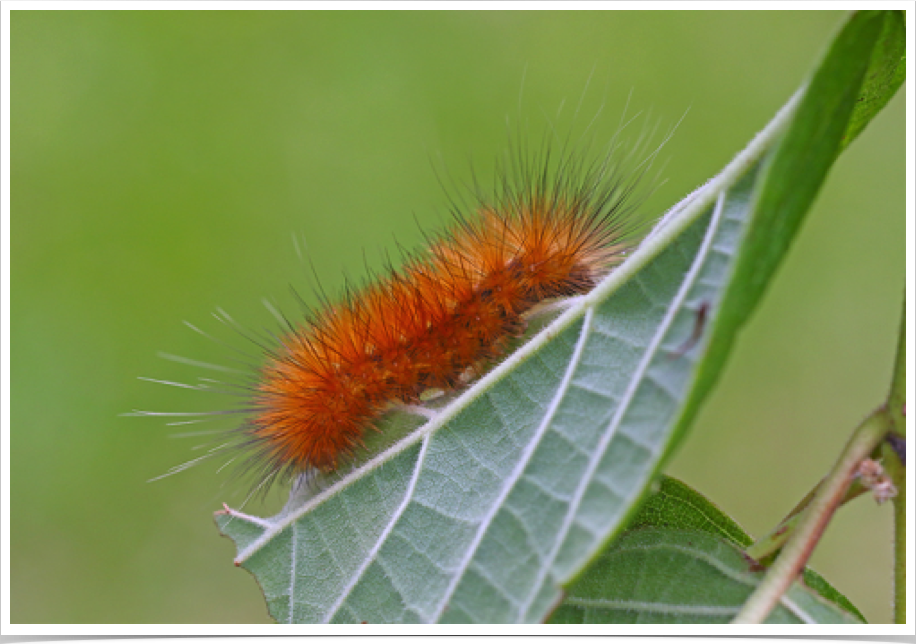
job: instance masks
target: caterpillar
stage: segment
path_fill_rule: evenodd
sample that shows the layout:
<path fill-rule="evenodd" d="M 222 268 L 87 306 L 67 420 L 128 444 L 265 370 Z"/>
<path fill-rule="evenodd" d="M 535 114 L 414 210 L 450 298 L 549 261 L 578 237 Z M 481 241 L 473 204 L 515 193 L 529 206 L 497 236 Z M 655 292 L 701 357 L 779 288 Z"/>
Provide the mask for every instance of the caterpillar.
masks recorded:
<path fill-rule="evenodd" d="M 247 454 L 241 469 L 258 471 L 260 489 L 313 472 L 333 473 L 364 445 L 364 436 L 393 405 L 416 409 L 428 391 L 455 392 L 492 363 L 504 356 L 511 343 L 525 333 L 530 315 L 547 301 L 584 294 L 622 262 L 636 242 L 636 190 L 648 164 L 635 172 L 623 172 L 614 148 L 592 159 L 582 150 L 553 155 L 548 145 L 533 157 L 519 147 L 511 162 L 497 170 L 495 188 L 488 193 L 476 187 L 467 203 L 452 202 L 450 226 L 426 237 L 425 247 L 406 254 L 400 268 L 389 263 L 380 275 L 357 285 L 349 284 L 337 301 L 320 294 L 320 302 L 300 323 L 287 322 L 248 388 L 247 418 L 237 430 L 231 445 Z"/>

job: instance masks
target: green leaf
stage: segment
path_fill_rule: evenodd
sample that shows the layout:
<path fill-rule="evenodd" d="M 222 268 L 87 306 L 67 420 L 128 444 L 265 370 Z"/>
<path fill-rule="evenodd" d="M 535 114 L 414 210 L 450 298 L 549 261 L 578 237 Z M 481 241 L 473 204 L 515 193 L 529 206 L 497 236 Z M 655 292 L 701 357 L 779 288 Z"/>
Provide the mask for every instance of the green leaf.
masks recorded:
<path fill-rule="evenodd" d="M 747 196 L 752 202 L 748 207 L 748 220 L 742 231 L 730 282 L 722 292 L 708 331 L 709 352 L 699 366 L 695 381 L 675 430 L 676 442 L 682 439 L 703 402 L 717 380 L 739 330 L 751 315 L 787 251 L 839 152 L 861 131 L 894 94 L 900 83 L 880 81 L 875 70 L 894 68 L 893 77 L 902 72 L 895 62 L 897 54 L 904 46 L 899 13 L 886 11 L 861 11 L 853 14 L 840 30 L 811 79 L 788 104 L 794 112 L 783 138 L 775 148 Z"/>
<path fill-rule="evenodd" d="M 702 495 L 682 482 L 670 477 L 662 477 L 656 489 L 642 506 L 637 514 L 628 525 L 625 535 L 637 530 L 650 528 L 674 531 L 704 532 L 731 543 L 742 551 L 754 541 L 738 524 Z M 805 584 L 826 600 L 832 602 L 861 621 L 866 620 L 854 605 L 813 570 L 807 569 L 803 572 Z M 569 587 L 570 595 L 581 596 L 581 588 L 598 588 L 604 584 L 604 570 L 599 562 L 588 567 Z M 706 578 L 706 583 L 716 584 L 716 576 Z M 609 552 L 617 546 L 615 542 L 608 547 Z M 600 555 L 595 561 L 601 562 L 605 555 Z M 562 617 L 551 616 L 551 622 Z M 571 614 L 561 611 L 560 615 Z M 686 613 L 682 618 L 690 618 Z"/>
<path fill-rule="evenodd" d="M 733 618 L 762 578 L 762 573 L 753 571 L 736 544 L 706 532 L 672 529 L 644 528 L 626 533 L 599 556 L 589 572 L 571 586 L 563 603 L 551 617 L 550 623 L 726 623 Z M 816 593 L 796 582 L 767 618 L 766 623 L 860 623 L 856 618 L 818 597 Z"/>
<path fill-rule="evenodd" d="M 883 29 L 874 49 L 863 86 L 856 101 L 848 126 L 841 143 L 841 150 L 848 146 L 894 95 L 905 79 L 905 11 L 891 11 L 883 14 Z"/>
<path fill-rule="evenodd" d="M 737 269 L 758 257 L 770 276 L 780 258 L 759 236 L 778 231 L 783 252 L 810 200 L 785 199 L 790 187 L 776 180 L 814 151 L 822 162 L 821 141 L 807 126 L 800 128 L 808 147 L 799 147 L 797 106 L 807 119 L 809 101 L 834 103 L 808 94 L 797 95 L 723 172 L 671 210 L 628 261 L 587 295 L 579 299 L 511 357 L 418 427 L 403 423 L 400 438 L 337 479 L 298 489 L 278 516 L 262 519 L 229 510 L 216 516 L 220 529 L 238 543 L 236 562 L 257 576 L 272 615 L 280 622 L 539 622 L 562 597 L 562 589 L 627 522 L 706 391 L 696 385 L 701 376 L 707 391 L 723 363 L 733 336 L 750 309 L 745 299 L 737 306 L 734 294 L 752 282 L 761 290 L 757 276 Z M 863 73 L 851 58 L 836 66 L 832 51 L 822 67 L 829 67 L 834 81 L 822 90 L 856 97 Z M 827 169 L 810 174 L 803 166 L 797 179 L 812 196 Z M 842 134 L 852 108 L 818 115 Z M 830 160 L 838 147 L 829 144 Z M 794 223 L 781 225 L 783 214 Z"/>
<path fill-rule="evenodd" d="M 627 526 L 627 531 L 648 527 L 703 531 L 728 540 L 743 548 L 753 543 L 753 539 L 734 521 L 701 494 L 682 482 L 671 477 L 663 476 L 659 482 L 657 488 L 641 507 L 638 513 Z"/>

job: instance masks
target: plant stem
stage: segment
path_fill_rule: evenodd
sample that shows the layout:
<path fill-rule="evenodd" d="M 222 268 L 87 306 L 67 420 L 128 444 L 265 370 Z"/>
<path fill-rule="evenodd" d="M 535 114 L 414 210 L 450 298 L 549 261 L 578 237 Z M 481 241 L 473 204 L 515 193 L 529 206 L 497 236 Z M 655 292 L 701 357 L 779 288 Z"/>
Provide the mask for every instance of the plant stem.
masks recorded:
<path fill-rule="evenodd" d="M 885 467 L 898 491 L 894 500 L 894 615 L 895 623 L 902 624 L 906 623 L 906 474 L 905 463 L 900 460 L 897 453 L 889 445 L 885 445 Z M 888 399 L 888 409 L 891 422 L 891 431 L 905 439 L 905 419 L 904 415 L 905 403 L 906 360 L 905 339 L 906 331 L 905 294 L 901 319 L 894 373 Z"/>
<path fill-rule="evenodd" d="M 903 308 L 900 324 L 893 376 L 887 403 L 892 423 L 891 430 L 902 437 L 905 437 L 905 416 L 904 412 L 906 400 L 905 386 L 906 382 L 906 312 L 905 305 L 906 299 L 904 293 Z"/>
<path fill-rule="evenodd" d="M 863 421 L 853 434 L 836 464 L 820 485 L 811 502 L 801 517 L 797 528 L 764 578 L 734 619 L 732 623 L 762 623 L 800 574 L 833 514 L 842 501 L 861 461 L 867 458 L 888 432 L 890 423 L 886 409 L 882 406 Z"/>
<path fill-rule="evenodd" d="M 763 565 L 768 565 L 767 559 L 779 551 L 794 533 L 802 517 L 803 511 L 807 508 L 822 484 L 818 483 L 798 505 L 767 535 L 757 540 L 744 551 L 746 555 Z M 843 505 L 867 492 L 869 489 L 854 481 L 842 499 L 839 505 Z"/>
<path fill-rule="evenodd" d="M 894 621 L 898 624 L 906 624 L 906 568 L 905 564 L 906 546 L 906 485 L 905 468 L 891 447 L 886 445 L 884 461 L 885 468 L 898 491 L 897 496 L 893 498 L 894 512 Z"/>

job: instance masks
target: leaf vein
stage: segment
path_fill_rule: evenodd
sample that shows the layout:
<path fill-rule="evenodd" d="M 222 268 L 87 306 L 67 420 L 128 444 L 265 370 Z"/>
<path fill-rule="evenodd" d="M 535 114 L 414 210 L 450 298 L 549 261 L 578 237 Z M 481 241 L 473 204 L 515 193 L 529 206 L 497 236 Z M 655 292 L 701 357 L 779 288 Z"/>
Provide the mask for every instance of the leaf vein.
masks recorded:
<path fill-rule="evenodd" d="M 422 444 L 413 473 L 405 491 L 403 500 L 392 516 L 360 567 L 354 574 L 333 605 L 329 608 L 323 621 L 330 622 L 343 603 L 352 591 L 372 562 L 376 560 L 381 549 L 397 522 L 408 506 L 413 495 L 431 438 L 431 434 L 427 434 L 424 438 Z"/>
<path fill-rule="evenodd" d="M 669 604 L 657 602 L 644 602 L 628 600 L 614 600 L 571 597 L 567 597 L 565 603 L 584 608 L 594 608 L 606 610 L 621 610 L 635 612 L 650 612 L 666 614 L 683 614 L 717 616 L 731 616 L 736 614 L 741 606 L 707 606 L 683 604 Z"/>
<path fill-rule="evenodd" d="M 720 192 L 702 244 L 692 265 L 678 291 L 669 306 L 666 314 L 649 344 L 642 359 L 635 370 L 626 390 L 607 430 L 603 433 L 596 449 L 578 486 L 566 517 L 558 532 L 555 543 L 547 564 L 541 569 L 538 580 L 534 584 L 527 600 L 520 608 L 517 621 L 521 621 L 524 611 L 531 606 L 555 561 L 574 521 L 576 512 L 600 462 L 619 426 L 625 413 L 635 397 L 638 385 L 651 363 L 675 317 L 700 271 L 713 240 L 723 208 L 725 193 Z M 636 491 L 642 488 L 637 486 Z"/>
<path fill-rule="evenodd" d="M 449 600 L 453 595 L 462 577 L 487 530 L 519 478 L 524 474 L 524 467 L 529 463 L 548 428 L 571 382 L 573 374 L 580 361 L 591 330 L 594 308 L 588 306 L 582 325 L 579 338 L 563 378 L 540 425 L 529 443 L 512 473 L 505 479 L 502 491 L 481 523 L 477 533 L 459 567 L 433 616 L 435 622 L 442 615 Z"/>

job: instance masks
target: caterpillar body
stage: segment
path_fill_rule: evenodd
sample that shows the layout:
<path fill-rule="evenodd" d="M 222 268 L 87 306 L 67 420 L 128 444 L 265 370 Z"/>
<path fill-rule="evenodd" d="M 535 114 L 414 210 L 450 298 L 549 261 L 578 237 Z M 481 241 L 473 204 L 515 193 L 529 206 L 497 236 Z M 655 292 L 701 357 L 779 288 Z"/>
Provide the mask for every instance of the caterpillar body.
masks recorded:
<path fill-rule="evenodd" d="M 552 156 L 548 147 L 532 160 L 520 149 L 509 169 L 497 172 L 496 189 L 489 195 L 477 189 L 467 204 L 453 204 L 451 224 L 438 234 L 428 236 L 425 248 L 407 255 L 399 269 L 389 265 L 375 280 L 349 287 L 337 302 L 324 297 L 300 324 L 288 323 L 246 389 L 249 402 L 240 412 L 248 416 L 230 438 L 205 456 L 170 470 L 169 475 L 225 450 L 239 448 L 246 454 L 241 470 L 256 471 L 262 492 L 278 481 L 289 481 L 316 472 L 333 473 L 364 445 L 364 437 L 393 405 L 416 407 L 430 390 L 455 391 L 505 353 L 514 340 L 524 335 L 532 309 L 549 300 L 587 293 L 625 258 L 636 242 L 636 190 L 655 152 L 636 171 L 624 172 L 613 150 L 591 160 L 581 151 Z"/>
<path fill-rule="evenodd" d="M 270 479 L 286 479 L 312 469 L 332 471 L 362 443 L 362 436 L 392 402 L 416 404 L 427 389 L 453 390 L 461 386 L 465 373 L 502 356 L 509 341 L 525 332 L 525 314 L 544 300 L 586 293 L 625 257 L 632 229 L 629 202 L 635 183 L 622 183 L 607 159 L 587 167 L 567 161 L 551 172 L 548 154 L 534 172 L 502 175 L 496 199 L 477 198 L 470 215 L 454 212 L 454 223 L 442 233 L 430 239 L 427 248 L 408 257 L 400 269 L 389 268 L 377 281 L 351 291 L 338 303 L 324 303 L 303 325 L 289 331 L 261 371 L 252 404 L 257 411 L 243 429 L 245 446 L 251 448 L 250 463 L 258 465 Z"/>

